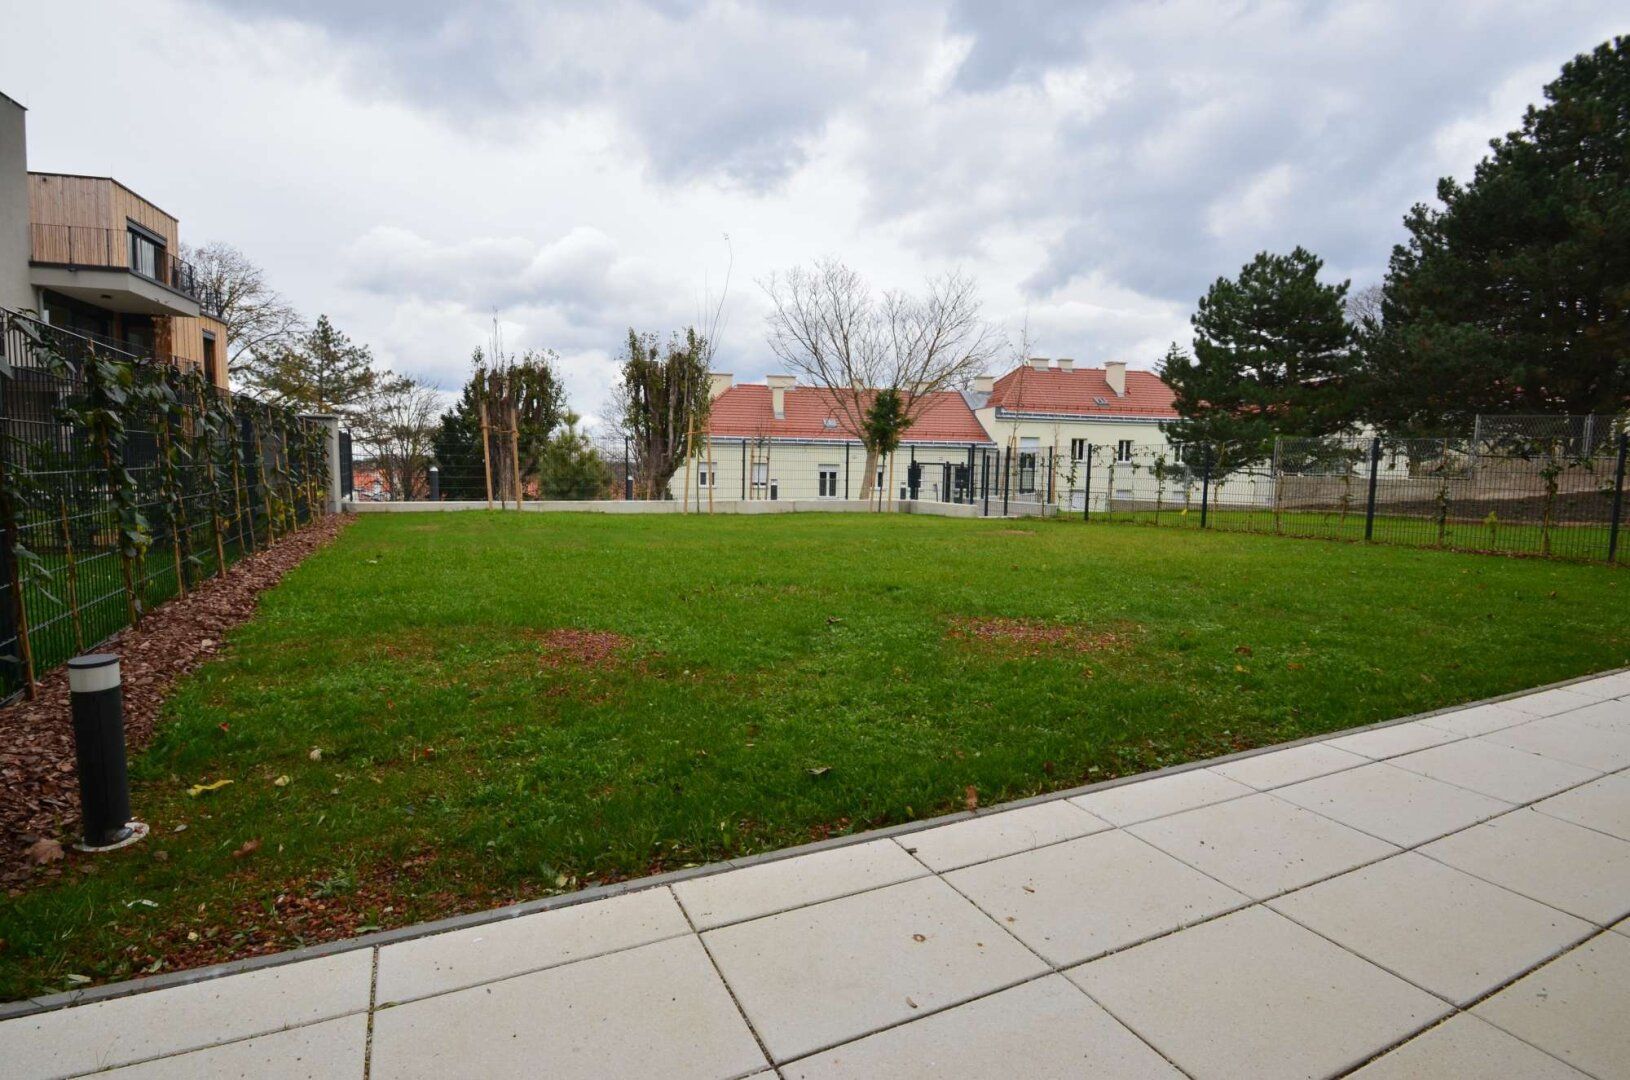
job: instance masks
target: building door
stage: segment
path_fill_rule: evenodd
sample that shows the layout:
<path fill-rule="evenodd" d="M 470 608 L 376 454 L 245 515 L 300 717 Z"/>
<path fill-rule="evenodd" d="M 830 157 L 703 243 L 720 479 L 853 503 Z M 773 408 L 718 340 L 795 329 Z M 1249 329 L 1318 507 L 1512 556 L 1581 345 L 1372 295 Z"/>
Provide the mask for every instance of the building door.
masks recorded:
<path fill-rule="evenodd" d="M 206 377 L 212 385 L 220 385 L 223 381 L 219 376 L 215 334 L 205 331 L 202 336 L 203 342 L 203 369 Z"/>

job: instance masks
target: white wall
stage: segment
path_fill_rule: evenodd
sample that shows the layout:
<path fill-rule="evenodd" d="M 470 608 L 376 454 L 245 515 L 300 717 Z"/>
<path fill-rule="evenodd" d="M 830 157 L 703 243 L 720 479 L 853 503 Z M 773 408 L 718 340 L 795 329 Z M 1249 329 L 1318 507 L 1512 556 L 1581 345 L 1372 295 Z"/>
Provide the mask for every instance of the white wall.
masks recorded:
<path fill-rule="evenodd" d="M 35 304 L 29 269 L 30 241 L 26 143 L 26 112 L 22 107 L 0 93 L 0 305 L 14 310 L 34 308 Z"/>
<path fill-rule="evenodd" d="M 866 456 L 864 448 L 857 444 L 844 444 L 822 444 L 775 442 L 768 444 L 767 485 L 743 484 L 744 476 L 752 481 L 754 448 L 749 442 L 744 461 L 742 441 L 720 439 L 712 442 L 711 459 L 716 482 L 713 492 L 714 501 L 743 499 L 769 500 L 772 486 L 776 500 L 834 498 L 859 498 Z M 904 498 L 912 455 L 924 466 L 919 498 L 923 502 L 948 500 L 952 493 L 945 489 L 945 464 L 966 466 L 969 448 L 965 445 L 930 446 L 902 447 L 892 462 L 892 498 Z M 709 493 L 699 482 L 706 458 L 705 454 L 689 465 L 689 494 L 694 505 L 699 496 L 704 507 Z M 683 469 L 669 483 L 673 499 L 685 499 L 686 475 Z M 835 471 L 835 489 L 821 490 L 820 475 L 823 467 Z M 884 484 L 890 483 L 890 462 L 884 460 Z M 762 448 L 758 450 L 760 464 L 764 464 Z M 978 460 L 976 456 L 975 475 L 977 483 Z"/>

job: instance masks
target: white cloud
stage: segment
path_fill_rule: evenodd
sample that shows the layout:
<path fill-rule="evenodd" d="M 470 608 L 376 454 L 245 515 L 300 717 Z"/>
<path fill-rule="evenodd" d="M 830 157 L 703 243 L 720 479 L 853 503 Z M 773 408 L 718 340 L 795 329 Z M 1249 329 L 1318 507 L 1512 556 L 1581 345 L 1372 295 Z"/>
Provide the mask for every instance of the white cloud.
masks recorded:
<path fill-rule="evenodd" d="M 956 265 L 980 280 L 990 313 L 1016 337 L 1023 321 L 1046 354 L 1150 364 L 1177 337 L 1200 290 L 1262 248 L 1303 244 L 1326 258 L 1332 275 L 1378 280 L 1409 204 L 1430 199 L 1439 174 L 1466 175 L 1490 138 L 1510 130 L 1562 62 L 1621 28 L 1619 6 L 1600 0 L 1306 3 L 1298 0 L 1122 2 L 937 0 L 795 4 L 787 0 L 596 0 L 361 3 L 342 0 L 150 0 L 142 5 L 82 1 L 12 6 L 6 32 L 30 47 L 9 51 L 0 89 L 28 103 L 33 167 L 114 175 L 179 215 L 188 241 L 227 240 L 245 249 L 305 312 L 325 312 L 387 364 L 455 386 L 496 316 L 510 346 L 556 348 L 579 411 L 599 411 L 627 328 L 662 332 L 696 321 L 736 260 L 720 363 L 751 379 L 773 364 L 763 345 L 764 300 L 755 282 L 771 270 L 833 253 L 885 286 L 907 286 Z M 62 56 L 137 56 L 162 78 L 133 90 L 125 65 L 82 65 L 64 79 Z"/>

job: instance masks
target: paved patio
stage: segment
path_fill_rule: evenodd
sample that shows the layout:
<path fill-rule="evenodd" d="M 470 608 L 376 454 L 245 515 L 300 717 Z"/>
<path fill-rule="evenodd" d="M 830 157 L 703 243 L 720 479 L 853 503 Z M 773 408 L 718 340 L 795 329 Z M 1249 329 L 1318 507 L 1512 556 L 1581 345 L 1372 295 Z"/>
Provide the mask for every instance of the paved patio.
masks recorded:
<path fill-rule="evenodd" d="M 633 1077 L 1251 1077 L 1630 1077 L 1630 672 L 1233 759 L 749 865 L 632 884 L 593 900 L 412 937 L 400 934 L 221 977 L 33 1013 L 0 1022 L 0 1071 L 9 1077 L 62 1077 L 102 1070 L 122 1079 L 236 1076 L 396 1078 L 466 1076 Z"/>

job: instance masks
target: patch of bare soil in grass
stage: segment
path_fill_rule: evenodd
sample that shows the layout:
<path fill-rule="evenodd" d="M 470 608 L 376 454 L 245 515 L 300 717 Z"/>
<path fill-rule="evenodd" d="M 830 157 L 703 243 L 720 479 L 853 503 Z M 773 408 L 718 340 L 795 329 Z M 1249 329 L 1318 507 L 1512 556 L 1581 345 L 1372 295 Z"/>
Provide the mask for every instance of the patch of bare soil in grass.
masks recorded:
<path fill-rule="evenodd" d="M 965 617 L 953 617 L 947 636 L 955 641 L 1007 655 L 1038 656 L 1064 653 L 1089 654 L 1116 650 L 1128 643 L 1132 636 L 1132 627 L 1121 624 L 1113 628 L 1096 628 L 1044 619 L 999 617 Z"/>
<path fill-rule="evenodd" d="M 185 598 L 172 599 L 146 614 L 140 627 L 123 630 L 98 647 L 119 654 L 123 684 L 127 747 L 133 753 L 150 742 L 160 707 L 174 683 L 220 651 L 225 635 L 254 615 L 260 594 L 315 551 L 332 541 L 352 519 L 349 515 L 328 515 L 227 569 L 227 574 L 197 583 Z M 79 820 L 79 796 L 65 668 L 43 675 L 36 698 L 0 710 L 0 888 L 15 889 L 33 881 L 58 877 L 73 859 L 43 858 Z"/>
<path fill-rule="evenodd" d="M 569 668 L 603 669 L 619 662 L 632 644 L 631 640 L 615 632 L 586 630 L 574 628 L 555 628 L 538 635 L 540 661 L 543 667 L 552 669 Z"/>

